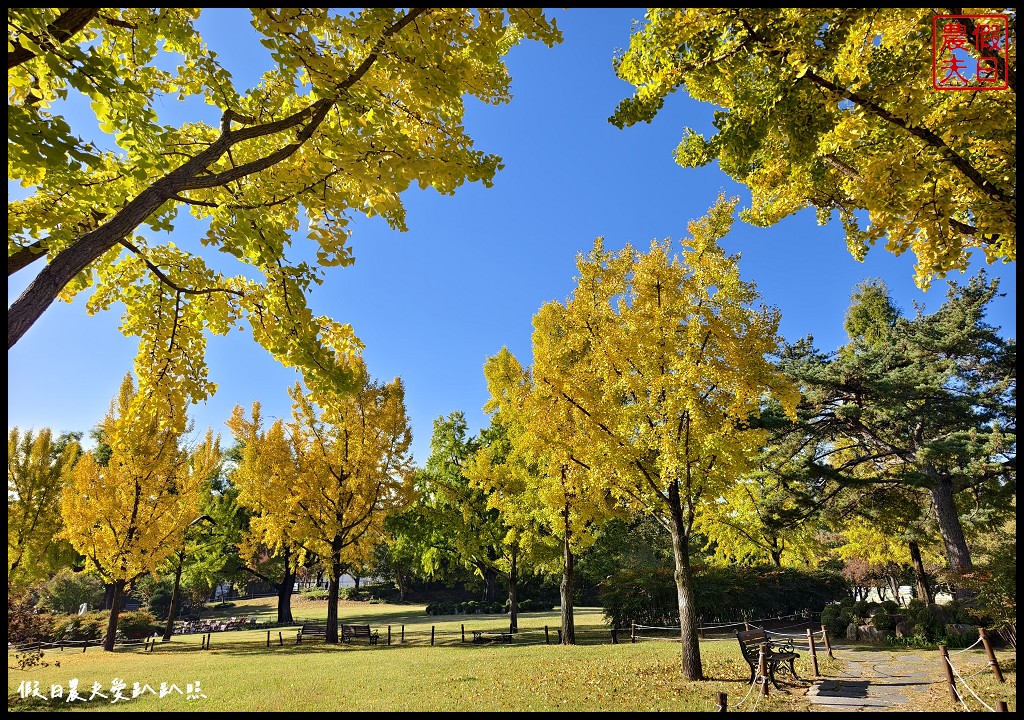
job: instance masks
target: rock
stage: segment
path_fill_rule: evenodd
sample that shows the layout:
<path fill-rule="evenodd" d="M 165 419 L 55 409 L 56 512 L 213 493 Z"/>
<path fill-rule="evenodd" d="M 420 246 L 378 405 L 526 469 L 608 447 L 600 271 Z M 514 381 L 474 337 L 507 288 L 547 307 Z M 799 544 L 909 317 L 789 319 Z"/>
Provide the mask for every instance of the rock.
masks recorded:
<path fill-rule="evenodd" d="M 948 624 L 951 620 L 949 611 L 945 606 L 935 603 L 933 603 L 927 606 L 939 624 Z"/>
<path fill-rule="evenodd" d="M 847 628 L 846 632 L 846 636 L 847 640 L 854 641 L 858 640 L 858 627 L 856 623 L 850 623 Z"/>
<path fill-rule="evenodd" d="M 911 621 L 904 621 L 896 623 L 895 632 L 897 638 L 909 638 L 914 636 L 915 623 Z"/>
<path fill-rule="evenodd" d="M 872 642 L 880 642 L 884 640 L 884 635 L 876 628 L 870 624 L 866 624 L 859 627 L 857 631 L 860 639 Z"/>

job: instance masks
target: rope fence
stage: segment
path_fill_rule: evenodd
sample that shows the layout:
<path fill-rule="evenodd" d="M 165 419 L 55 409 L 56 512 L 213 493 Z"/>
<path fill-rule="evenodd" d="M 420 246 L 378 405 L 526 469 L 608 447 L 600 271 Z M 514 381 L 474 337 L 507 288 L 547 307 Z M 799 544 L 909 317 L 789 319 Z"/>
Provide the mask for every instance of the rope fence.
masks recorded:
<path fill-rule="evenodd" d="M 980 644 L 984 646 L 988 661 L 982 666 L 969 674 L 965 677 L 953 663 L 946 645 L 938 645 L 943 668 L 954 704 L 959 703 L 967 712 L 971 711 L 964 694 L 958 689 L 957 680 L 964 689 L 983 707 L 988 711 L 995 712 L 1007 712 L 1007 703 L 998 700 L 996 709 L 987 704 L 966 681 L 990 669 L 999 683 L 1005 683 L 999 664 L 984 628 L 979 628 L 979 639 L 970 646 L 954 652 L 955 656 L 973 649 Z"/>

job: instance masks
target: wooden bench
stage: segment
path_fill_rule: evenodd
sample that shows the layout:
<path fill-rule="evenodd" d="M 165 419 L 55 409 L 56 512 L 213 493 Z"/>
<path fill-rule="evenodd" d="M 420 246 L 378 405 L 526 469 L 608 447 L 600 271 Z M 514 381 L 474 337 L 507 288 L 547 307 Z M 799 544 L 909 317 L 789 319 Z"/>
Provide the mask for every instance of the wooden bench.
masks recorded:
<path fill-rule="evenodd" d="M 301 643 L 306 638 L 317 638 L 325 640 L 327 632 L 327 621 L 310 621 L 303 623 L 297 635 L 296 643 Z"/>
<path fill-rule="evenodd" d="M 369 645 L 378 645 L 378 630 L 371 630 L 370 625 L 351 625 L 343 624 L 341 627 L 342 643 L 347 643 L 354 640 L 360 640 L 365 639 Z"/>
<path fill-rule="evenodd" d="M 794 678 L 799 678 L 795 670 L 794 661 L 801 656 L 794 651 L 792 640 L 782 641 L 771 640 L 763 628 L 735 632 L 740 646 L 743 657 L 750 667 L 750 677 L 748 682 L 753 683 L 758 671 L 761 647 L 765 645 L 766 657 L 766 666 L 769 680 L 777 689 L 776 673 L 780 671 L 791 673 Z"/>
<path fill-rule="evenodd" d="M 473 643 L 482 643 L 496 640 L 498 641 L 511 643 L 513 638 L 512 633 L 499 631 L 476 630 L 472 630 L 473 638 Z"/>

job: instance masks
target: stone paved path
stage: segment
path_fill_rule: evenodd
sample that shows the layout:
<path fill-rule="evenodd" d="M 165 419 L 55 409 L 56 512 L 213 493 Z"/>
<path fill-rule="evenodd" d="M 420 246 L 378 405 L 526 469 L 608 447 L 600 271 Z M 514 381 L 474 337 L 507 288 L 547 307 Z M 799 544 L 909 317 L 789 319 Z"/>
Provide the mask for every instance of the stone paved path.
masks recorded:
<path fill-rule="evenodd" d="M 884 712 L 921 711 L 930 685 L 945 686 L 946 680 L 938 651 L 901 652 L 858 648 L 833 647 L 834 657 L 845 665 L 838 676 L 816 681 L 808 691 L 807 698 L 814 711 L 880 711 Z M 985 657 L 972 657 L 971 663 L 985 662 Z"/>

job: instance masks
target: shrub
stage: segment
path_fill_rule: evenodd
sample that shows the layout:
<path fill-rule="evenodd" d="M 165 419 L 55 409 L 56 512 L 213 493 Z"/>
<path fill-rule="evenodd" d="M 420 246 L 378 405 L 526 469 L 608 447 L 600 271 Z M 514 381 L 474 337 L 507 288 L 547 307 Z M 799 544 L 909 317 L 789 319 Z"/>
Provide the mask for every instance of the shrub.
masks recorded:
<path fill-rule="evenodd" d="M 808 571 L 770 566 L 736 567 L 705 568 L 694 573 L 694 595 L 697 615 L 701 623 L 732 622 L 741 619 L 791 615 L 806 611 L 817 612 L 831 603 L 849 596 L 847 583 L 839 574 L 823 571 Z M 620 570 L 607 579 L 601 587 L 601 602 L 607 617 L 616 627 L 625 627 L 632 623 L 647 625 L 678 625 L 678 603 L 673 569 L 664 567 L 635 570 Z"/>
<path fill-rule="evenodd" d="M 109 614 L 105 611 L 77 615 L 72 615 L 59 618 L 55 623 L 53 639 L 69 641 L 94 641 L 105 637 Z"/>
<path fill-rule="evenodd" d="M 56 613 L 73 614 L 77 613 L 83 603 L 93 607 L 102 605 L 104 598 L 104 585 L 97 577 L 83 572 L 77 573 L 67 568 L 63 568 L 41 586 L 39 597 L 39 607 Z"/>
<path fill-rule="evenodd" d="M 840 605 L 829 605 L 821 611 L 820 620 L 822 625 L 824 625 L 830 638 L 837 639 L 845 637 L 847 627 L 850 623 L 851 609 L 845 609 Z"/>
<path fill-rule="evenodd" d="M 876 612 L 872 619 L 872 624 L 884 637 L 894 633 L 896 624 L 898 620 L 898 616 L 889 614 L 884 608 Z"/>
<path fill-rule="evenodd" d="M 48 613 L 39 613 L 32 604 L 27 593 L 9 594 L 8 615 L 8 643 L 17 644 L 50 640 L 53 636 L 56 616 Z"/>
<path fill-rule="evenodd" d="M 157 623 L 155 619 L 148 611 L 141 610 L 139 611 L 126 611 L 119 614 L 117 628 L 117 640 L 137 640 L 146 638 L 163 630 Z"/>
<path fill-rule="evenodd" d="M 156 618 L 165 620 L 170 609 L 170 605 L 172 593 L 172 589 L 161 585 L 156 587 L 151 595 L 147 605 L 148 611 Z M 180 600 L 178 610 L 181 611 Z"/>
<path fill-rule="evenodd" d="M 939 637 L 943 636 L 945 632 L 946 614 L 936 605 L 922 605 L 912 617 L 915 623 L 914 636 L 928 643 L 935 643 Z"/>

